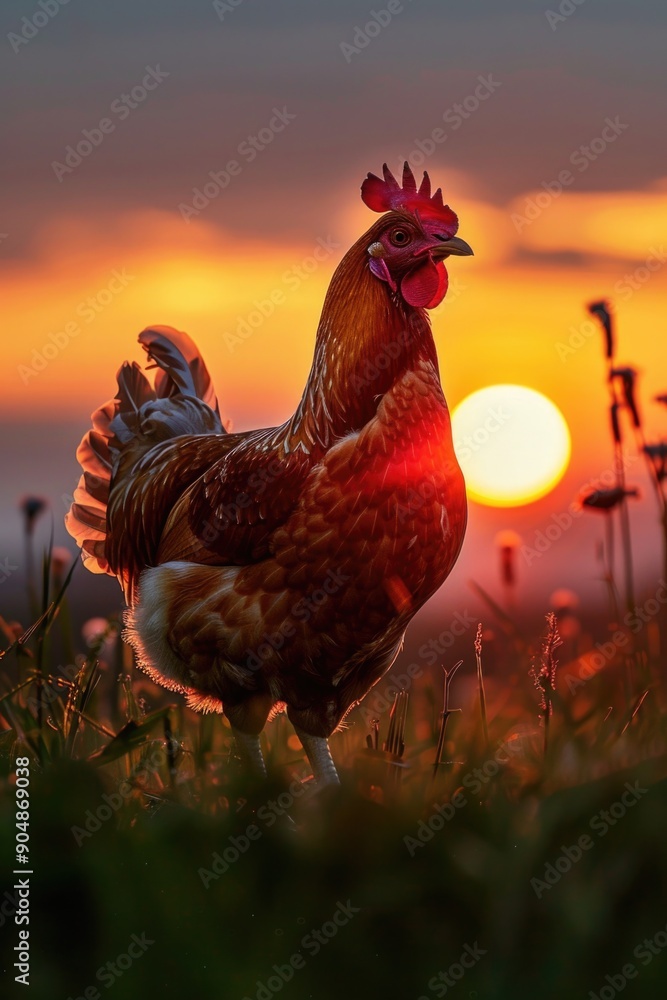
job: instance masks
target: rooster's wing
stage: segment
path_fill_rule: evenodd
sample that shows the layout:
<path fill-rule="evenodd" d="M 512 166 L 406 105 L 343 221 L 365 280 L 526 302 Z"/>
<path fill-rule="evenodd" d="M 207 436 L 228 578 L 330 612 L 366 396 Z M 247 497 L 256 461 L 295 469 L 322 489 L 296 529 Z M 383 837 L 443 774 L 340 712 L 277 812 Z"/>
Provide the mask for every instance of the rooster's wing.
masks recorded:
<path fill-rule="evenodd" d="M 143 569 L 157 564 L 158 549 L 165 525 L 172 510 L 189 486 L 220 458 L 221 451 L 238 441 L 239 435 L 193 435 L 179 437 L 155 446 L 136 462 L 129 451 L 122 457 L 113 479 L 107 512 L 105 554 L 111 568 L 121 581 L 127 595 L 131 595 L 133 587 Z"/>
<path fill-rule="evenodd" d="M 270 539 L 274 532 L 283 525 L 297 506 L 315 461 L 314 456 L 300 451 L 286 454 L 274 444 L 275 429 L 250 434 L 210 467 L 183 495 L 173 509 L 163 532 L 158 554 L 160 563 L 175 560 L 182 560 L 219 565 L 228 564 L 243 565 L 261 561 L 271 553 Z"/>

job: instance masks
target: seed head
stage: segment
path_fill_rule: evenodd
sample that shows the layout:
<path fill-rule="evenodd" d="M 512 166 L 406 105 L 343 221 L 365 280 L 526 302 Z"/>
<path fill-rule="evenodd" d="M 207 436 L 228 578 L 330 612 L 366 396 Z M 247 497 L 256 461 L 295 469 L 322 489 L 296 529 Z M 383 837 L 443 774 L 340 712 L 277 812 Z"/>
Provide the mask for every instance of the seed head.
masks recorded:
<path fill-rule="evenodd" d="M 605 339 L 605 357 L 610 360 L 614 357 L 614 337 L 612 319 L 609 303 L 605 300 L 600 300 L 589 304 L 587 308 L 589 313 L 598 319 L 602 327 Z"/>
<path fill-rule="evenodd" d="M 579 501 L 584 508 L 606 511 L 610 511 L 620 504 L 627 497 L 638 497 L 639 493 L 636 488 L 630 488 L 614 487 L 614 488 L 594 490 L 583 494 Z"/>

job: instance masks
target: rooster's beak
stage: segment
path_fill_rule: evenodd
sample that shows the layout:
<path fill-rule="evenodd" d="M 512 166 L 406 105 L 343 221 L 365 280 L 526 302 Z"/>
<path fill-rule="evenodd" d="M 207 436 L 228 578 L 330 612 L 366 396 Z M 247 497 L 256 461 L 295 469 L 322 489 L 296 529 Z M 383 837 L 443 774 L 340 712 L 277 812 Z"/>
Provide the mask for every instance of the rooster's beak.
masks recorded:
<path fill-rule="evenodd" d="M 430 252 L 433 259 L 438 260 L 443 260 L 452 255 L 459 256 L 465 256 L 474 255 L 472 248 L 463 240 L 457 237 L 452 237 L 448 239 L 437 238 L 442 240 L 435 246 L 431 248 Z"/>

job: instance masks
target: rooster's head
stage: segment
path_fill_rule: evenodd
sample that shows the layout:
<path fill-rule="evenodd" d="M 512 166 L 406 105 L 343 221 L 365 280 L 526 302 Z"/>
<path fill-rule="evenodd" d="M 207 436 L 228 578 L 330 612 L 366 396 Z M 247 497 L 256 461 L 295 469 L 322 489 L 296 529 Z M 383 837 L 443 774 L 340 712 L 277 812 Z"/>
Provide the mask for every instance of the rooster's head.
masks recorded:
<path fill-rule="evenodd" d="M 375 277 L 385 282 L 410 306 L 420 308 L 434 308 L 443 300 L 448 288 L 448 275 L 443 261 L 451 255 L 472 255 L 473 251 L 467 243 L 455 235 L 458 229 L 458 217 L 443 201 L 440 188 L 431 196 L 431 182 L 425 171 L 419 190 L 412 171 L 406 161 L 400 186 L 385 163 L 382 179 L 370 173 L 361 186 L 363 202 L 374 211 L 387 213 L 371 231 L 373 238 L 368 248 L 369 266 Z"/>

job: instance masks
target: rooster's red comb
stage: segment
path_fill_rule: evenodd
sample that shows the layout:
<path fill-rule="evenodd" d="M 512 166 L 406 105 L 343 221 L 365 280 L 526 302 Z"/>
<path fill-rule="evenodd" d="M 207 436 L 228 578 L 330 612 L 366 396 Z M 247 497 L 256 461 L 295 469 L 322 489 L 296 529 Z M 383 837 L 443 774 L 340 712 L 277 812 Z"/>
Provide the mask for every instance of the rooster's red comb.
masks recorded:
<path fill-rule="evenodd" d="M 401 187 L 385 163 L 383 167 L 383 180 L 370 172 L 361 187 L 362 201 L 375 212 L 385 212 L 390 210 L 405 209 L 414 213 L 418 212 L 421 217 L 436 220 L 448 228 L 448 235 L 453 236 L 458 228 L 458 218 L 448 205 L 444 205 L 442 193 L 439 187 L 432 196 L 430 179 L 426 170 L 418 190 L 414 174 L 406 160 L 403 171 Z"/>

